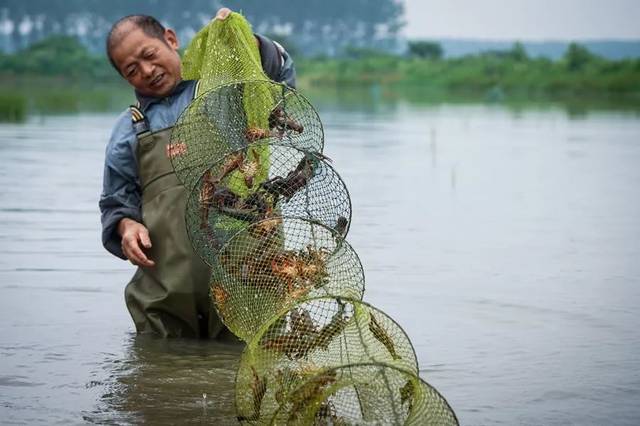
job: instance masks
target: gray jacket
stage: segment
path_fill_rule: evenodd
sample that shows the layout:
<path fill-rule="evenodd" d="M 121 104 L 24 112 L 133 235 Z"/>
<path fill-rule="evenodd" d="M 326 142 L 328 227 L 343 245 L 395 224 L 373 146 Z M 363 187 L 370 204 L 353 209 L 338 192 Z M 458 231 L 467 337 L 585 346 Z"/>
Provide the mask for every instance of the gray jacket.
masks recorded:
<path fill-rule="evenodd" d="M 138 175 L 136 154 L 137 140 L 132 124 L 130 111 L 127 109 L 119 115 L 106 148 L 103 184 L 103 188 L 99 203 L 101 214 L 103 246 L 111 253 L 121 258 L 126 259 L 121 249 L 121 238 L 117 232 L 117 223 L 125 217 L 142 222 L 141 203 L 141 189 Z M 140 108 L 147 118 L 152 132 L 158 131 L 173 126 L 182 112 L 194 98 L 195 81 L 181 81 L 169 96 L 162 98 L 147 97 L 136 93 Z M 285 83 L 291 87 L 295 87 L 295 68 L 291 57 L 280 45 L 261 35 L 256 35 L 260 41 L 260 51 L 263 69 L 271 79 Z"/>

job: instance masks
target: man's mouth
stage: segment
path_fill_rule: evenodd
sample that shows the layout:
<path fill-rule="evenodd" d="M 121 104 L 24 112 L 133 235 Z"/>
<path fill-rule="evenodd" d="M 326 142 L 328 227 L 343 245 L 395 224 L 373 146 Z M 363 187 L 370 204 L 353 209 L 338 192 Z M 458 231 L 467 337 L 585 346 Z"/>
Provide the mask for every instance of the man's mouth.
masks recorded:
<path fill-rule="evenodd" d="M 149 85 L 153 88 L 157 87 L 163 82 L 164 74 L 163 72 L 152 79 Z"/>

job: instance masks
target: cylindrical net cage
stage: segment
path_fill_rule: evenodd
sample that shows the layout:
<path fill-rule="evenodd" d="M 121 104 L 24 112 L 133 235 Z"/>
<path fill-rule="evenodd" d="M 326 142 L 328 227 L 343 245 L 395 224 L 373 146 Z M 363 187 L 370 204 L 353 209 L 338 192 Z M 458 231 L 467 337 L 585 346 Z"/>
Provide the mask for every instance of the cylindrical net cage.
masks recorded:
<path fill-rule="evenodd" d="M 220 249 L 233 235 L 252 224 L 264 220 L 263 228 L 273 224 L 273 231 L 277 231 L 281 216 L 311 220 L 331 228 L 343 236 L 347 233 L 351 216 L 351 204 L 347 189 L 341 178 L 322 156 L 267 140 L 252 144 L 248 147 L 231 153 L 206 170 L 191 192 L 187 202 L 186 223 L 188 233 L 195 250 L 209 265 L 213 265 Z"/>
<path fill-rule="evenodd" d="M 313 425 L 407 425 L 455 426 L 459 424 L 455 414 L 446 400 L 438 391 L 413 372 L 383 363 L 361 363 L 324 370 L 309 378 L 282 397 L 282 403 L 275 414 L 262 424 Z"/>
<path fill-rule="evenodd" d="M 360 299 L 364 291 L 364 273 L 358 256 L 349 244 L 335 231 L 319 223 L 301 219 L 284 217 L 276 219 L 267 219 L 251 225 L 234 236 L 221 250 L 212 270 L 211 290 L 218 313 L 228 329 L 247 342 L 271 319 L 304 298 L 330 295 Z"/>
<path fill-rule="evenodd" d="M 420 377 L 414 348 L 404 330 L 382 311 L 362 301 L 365 275 L 358 256 L 344 238 L 351 224 L 351 201 L 344 183 L 323 155 L 324 131 L 317 113 L 308 100 L 288 86 L 266 80 L 254 34 L 245 18 L 233 12 L 227 19 L 215 19 L 197 34 L 184 54 L 184 79 L 197 79 L 203 93 L 196 97 L 178 118 L 165 151 L 187 192 L 186 229 L 196 252 L 211 266 L 210 291 L 219 317 L 230 330 L 247 343 L 236 378 L 235 400 L 238 420 L 249 423 L 305 425 L 390 424 L 454 426 L 458 421 L 446 400 Z"/>
<path fill-rule="evenodd" d="M 270 418 L 291 392 L 307 379 L 324 370 L 356 363 L 383 362 L 418 375 L 418 364 L 412 344 L 403 329 L 385 313 L 362 301 L 335 297 L 307 298 L 279 316 L 268 321 L 249 343 L 242 356 L 236 380 L 236 403 L 239 416 L 247 420 L 255 419 L 258 423 Z"/>
<path fill-rule="evenodd" d="M 209 167 L 234 151 L 245 148 L 255 141 L 270 138 L 310 152 L 322 153 L 324 138 L 322 125 L 316 111 L 305 98 L 286 85 L 266 80 L 250 80 L 225 84 L 208 91 L 199 96 L 182 112 L 173 129 L 167 152 L 179 179 L 189 190 Z"/>

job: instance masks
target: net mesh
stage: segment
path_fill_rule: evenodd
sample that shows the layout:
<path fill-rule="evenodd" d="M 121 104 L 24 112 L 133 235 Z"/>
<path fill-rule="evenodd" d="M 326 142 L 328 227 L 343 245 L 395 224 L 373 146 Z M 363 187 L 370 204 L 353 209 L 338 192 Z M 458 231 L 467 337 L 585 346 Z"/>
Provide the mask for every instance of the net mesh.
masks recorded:
<path fill-rule="evenodd" d="M 199 93 L 205 93 L 218 89 L 212 99 L 206 96 L 192 104 L 207 109 L 205 117 L 221 117 L 212 124 L 221 131 L 221 137 L 214 140 L 205 137 L 206 146 L 224 147 L 225 139 L 234 144 L 241 144 L 244 139 L 259 138 L 270 131 L 270 122 L 278 116 L 276 109 L 280 99 L 286 101 L 286 87 L 269 84 L 269 79 L 263 71 L 258 46 L 249 24 L 242 15 L 233 13 L 223 21 L 214 21 L 199 31 L 186 49 L 183 57 L 182 74 L 185 79 L 199 80 Z M 188 134 L 177 142 L 202 139 L 192 134 Z M 198 112 L 188 108 L 186 119 L 190 123 L 195 121 L 189 115 Z M 187 146 L 192 155 L 202 158 L 203 154 Z M 227 127 L 242 124 L 234 133 Z M 212 158 L 203 157 L 208 161 L 219 159 L 221 157 Z M 219 114 L 211 114 L 211 107 Z M 277 97 L 280 91 L 281 98 Z"/>
<path fill-rule="evenodd" d="M 344 182 L 327 161 L 317 154 L 265 140 L 231 153 L 205 171 L 190 193 L 187 204 L 186 222 L 188 234 L 197 252 L 209 265 L 213 265 L 218 251 L 231 237 L 249 225 L 260 222 L 260 226 L 251 227 L 252 235 L 268 237 L 279 228 L 280 217 L 301 218 L 315 221 L 332 229 L 340 235 L 347 233 L 351 215 L 351 205 L 349 195 Z M 268 152 L 268 167 L 264 167 L 260 153 Z"/>
<path fill-rule="evenodd" d="M 219 315 L 232 332 L 243 339 L 248 341 L 272 318 L 304 298 L 331 295 L 361 299 L 364 291 L 364 273 L 359 259 L 352 247 L 335 231 L 319 223 L 302 219 L 285 217 L 274 219 L 267 219 L 252 225 L 235 235 L 221 250 L 213 269 L 212 292 Z"/>
<path fill-rule="evenodd" d="M 418 366 L 412 343 L 400 326 L 383 312 L 368 304 L 359 300 L 334 297 L 306 298 L 281 315 L 271 318 L 258 332 L 248 344 L 242 356 L 236 382 L 236 403 L 239 416 L 243 418 L 270 418 L 289 393 L 310 377 L 326 369 L 363 362 L 385 362 L 418 374 Z M 265 387 L 262 395 L 254 391 L 257 382 L 263 382 Z"/>
<path fill-rule="evenodd" d="M 170 158 L 177 176 L 189 190 L 210 166 L 232 153 L 245 149 L 259 141 L 265 140 L 282 145 L 289 145 L 311 152 L 322 152 L 324 140 L 323 128 L 317 113 L 307 100 L 292 89 L 285 85 L 264 80 L 227 83 L 205 92 L 199 96 L 183 111 L 172 130 L 169 148 Z M 262 171 L 268 169 L 269 161 L 269 153 L 267 144 L 261 144 L 262 150 L 254 150 L 258 154 Z M 252 112 L 252 119 L 248 111 Z"/>
<path fill-rule="evenodd" d="M 323 370 L 309 377 L 282 397 L 282 401 L 275 412 L 264 424 L 329 425 L 409 425 L 454 426 L 459 424 L 454 412 L 443 396 L 434 388 L 411 371 L 380 362 L 373 362 L 340 366 Z"/>
<path fill-rule="evenodd" d="M 262 69 L 259 53 L 251 28 L 242 16 L 234 13 L 223 21 L 213 21 L 197 34 L 185 52 L 183 74 L 185 79 L 200 79 L 200 94 L 180 116 L 172 132 L 168 153 L 177 175 L 189 192 L 186 208 L 186 227 L 195 251 L 212 267 L 211 295 L 219 315 L 230 330 L 247 342 L 236 378 L 235 396 L 238 420 L 258 424 L 344 425 L 349 424 L 415 424 L 456 425 L 458 419 L 442 396 L 419 377 L 415 351 L 405 331 L 385 313 L 361 300 L 364 292 L 364 274 L 360 260 L 345 238 L 351 223 L 351 204 L 347 187 L 322 153 L 324 142 L 322 123 L 310 103 L 293 89 L 268 80 Z"/>
<path fill-rule="evenodd" d="M 256 39 L 247 20 L 241 14 L 232 13 L 224 20 L 213 21 L 207 25 L 195 35 L 185 50 L 182 60 L 182 74 L 184 79 L 199 80 L 203 91 L 207 91 L 218 86 L 235 81 L 260 80 L 269 80 L 262 68 L 260 53 Z M 250 103 L 247 103 L 248 109 L 252 109 Z"/>

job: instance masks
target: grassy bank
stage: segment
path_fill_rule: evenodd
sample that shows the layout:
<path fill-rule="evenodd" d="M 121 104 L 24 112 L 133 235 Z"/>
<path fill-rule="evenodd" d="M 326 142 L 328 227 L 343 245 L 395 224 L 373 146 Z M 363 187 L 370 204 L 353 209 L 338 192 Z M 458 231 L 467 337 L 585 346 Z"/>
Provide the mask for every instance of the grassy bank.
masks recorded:
<path fill-rule="evenodd" d="M 554 62 L 547 59 L 516 58 L 506 55 L 488 53 L 449 60 L 399 57 L 384 55 L 370 55 L 357 58 L 299 60 L 297 64 L 304 85 L 319 87 L 342 86 L 367 86 L 373 84 L 394 87 L 426 87 L 436 91 L 455 93 L 471 93 L 492 95 L 497 100 L 504 96 L 559 97 L 563 96 L 570 97 L 582 96 L 595 97 L 622 97 L 640 99 L 640 60 L 609 61 L 591 56 L 581 61 L 573 61 L 569 58 Z"/>
<path fill-rule="evenodd" d="M 75 38 L 56 36 L 35 44 L 24 50 L 12 55 L 0 55 L 0 121 L 20 121 L 30 114 L 73 113 L 84 111 L 104 111 L 120 109 L 132 102 L 131 91 L 110 66 L 105 57 L 90 54 Z"/>
<path fill-rule="evenodd" d="M 114 81 L 98 82 L 85 79 L 78 79 L 55 76 L 51 77 L 43 76 L 8 76 L 4 75 L 0 84 L 0 120 L 7 121 L 21 121 L 30 114 L 65 114 L 83 112 L 99 112 L 120 110 L 133 102 L 133 94 L 128 86 L 123 82 Z"/>

